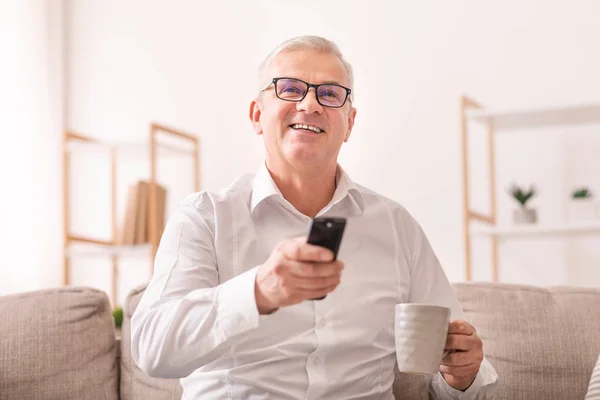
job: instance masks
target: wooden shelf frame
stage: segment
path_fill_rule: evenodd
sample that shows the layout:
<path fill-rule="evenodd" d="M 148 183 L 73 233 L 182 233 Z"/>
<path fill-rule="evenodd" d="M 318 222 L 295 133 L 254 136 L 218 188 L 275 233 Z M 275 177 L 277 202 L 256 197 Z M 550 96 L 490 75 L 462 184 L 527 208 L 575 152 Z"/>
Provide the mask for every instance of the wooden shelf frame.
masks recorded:
<path fill-rule="evenodd" d="M 491 119 L 486 120 L 487 128 L 488 150 L 488 162 L 490 187 L 489 196 L 489 214 L 487 215 L 478 212 L 472 209 L 470 205 L 469 196 L 470 191 L 469 182 L 468 137 L 468 120 L 467 111 L 473 109 L 483 109 L 483 106 L 474 100 L 463 95 L 461 98 L 461 118 L 462 148 L 463 202 L 465 257 L 465 277 L 468 282 L 472 279 L 471 237 L 470 230 L 470 225 L 473 220 L 483 222 L 492 225 L 496 225 L 497 215 L 497 209 L 495 188 L 496 184 L 495 157 L 494 134 L 494 126 Z M 498 241 L 496 236 L 491 237 L 492 256 L 492 278 L 494 282 L 498 282 Z"/>
<path fill-rule="evenodd" d="M 72 255 L 70 251 L 72 243 L 84 243 L 102 246 L 118 247 L 117 198 L 117 185 L 118 145 L 112 145 L 106 144 L 94 138 L 70 131 L 65 131 L 63 138 L 63 229 L 64 233 L 63 252 L 63 285 L 71 285 L 71 259 Z M 92 144 L 100 144 L 108 147 L 110 155 L 111 191 L 111 214 L 112 240 L 103 240 L 74 234 L 71 230 L 71 164 L 69 143 L 74 141 Z M 196 136 L 160 124 L 150 123 L 149 139 L 150 143 L 148 157 L 150 169 L 149 186 L 148 229 L 151 252 L 150 257 L 150 271 L 152 275 L 154 268 L 154 260 L 160 240 L 159 228 L 157 224 L 157 187 L 158 151 L 161 135 L 174 137 L 188 142 L 193 148 L 193 163 L 194 167 L 193 182 L 194 191 L 200 191 L 200 139 Z M 111 274 L 112 284 L 110 298 L 113 305 L 117 305 L 118 295 L 118 255 L 113 253 Z M 189 155 L 189 152 L 181 150 L 182 154 Z M 171 151 L 177 151 L 177 148 L 170 148 Z"/>
<path fill-rule="evenodd" d="M 466 281 L 472 280 L 472 272 L 471 239 L 473 235 L 487 237 L 491 240 L 492 278 L 495 283 L 499 280 L 498 262 L 498 240 L 502 238 L 564 236 L 591 234 L 595 235 L 600 234 L 600 221 L 596 222 L 547 225 L 501 227 L 497 223 L 496 184 L 496 158 L 495 135 L 500 131 L 507 131 L 558 126 L 600 123 L 600 102 L 593 104 L 583 104 L 532 109 L 500 110 L 489 110 L 473 99 L 462 94 L 460 108 L 461 118 L 462 162 L 465 269 Z M 469 138 L 469 121 L 480 123 L 487 127 L 489 190 L 489 213 L 485 214 L 474 210 L 470 205 L 469 158 L 468 150 Z M 482 223 L 488 226 L 482 229 L 473 229 L 470 224 L 474 222 Z"/>

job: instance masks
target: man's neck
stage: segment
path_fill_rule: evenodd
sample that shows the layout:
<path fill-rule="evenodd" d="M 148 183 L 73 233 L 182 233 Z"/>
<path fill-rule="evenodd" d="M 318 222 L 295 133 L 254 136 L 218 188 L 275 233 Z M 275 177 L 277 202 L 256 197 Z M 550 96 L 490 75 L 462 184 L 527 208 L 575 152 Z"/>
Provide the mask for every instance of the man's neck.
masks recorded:
<path fill-rule="evenodd" d="M 322 168 L 320 167 L 310 168 L 300 171 L 282 168 L 271 168 L 267 161 L 267 168 L 274 181 L 285 199 L 293 205 L 299 212 L 312 218 L 332 200 L 336 187 L 336 182 L 337 164 Z"/>

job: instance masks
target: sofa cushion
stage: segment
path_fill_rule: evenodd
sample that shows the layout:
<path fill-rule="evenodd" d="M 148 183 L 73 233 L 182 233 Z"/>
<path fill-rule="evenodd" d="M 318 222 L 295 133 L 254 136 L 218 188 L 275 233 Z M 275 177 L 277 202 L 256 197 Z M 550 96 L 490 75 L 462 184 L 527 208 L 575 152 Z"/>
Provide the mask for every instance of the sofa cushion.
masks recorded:
<path fill-rule="evenodd" d="M 118 365 L 116 361 L 116 346 L 112 313 L 108 298 L 104 292 L 90 288 L 68 287 L 30 292 L 0 297 L 0 313 L 2 320 L 0 327 L 0 399 L 5 400 L 39 399 L 50 400 L 78 400 L 82 399 L 99 400 L 118 400 Z"/>
<path fill-rule="evenodd" d="M 600 350 L 600 336 L 598 332 L 600 319 L 600 289 L 567 287 L 543 288 L 512 284 L 484 283 L 463 283 L 453 285 L 467 319 L 473 323 L 484 343 L 484 353 L 498 373 L 500 379 L 495 399 L 581 399 L 585 396 L 592 371 Z"/>
<path fill-rule="evenodd" d="M 182 396 L 182 389 L 178 379 L 163 379 L 150 377 L 141 370 L 133 360 L 131 353 L 131 335 L 130 326 L 131 318 L 141 298 L 146 287 L 146 283 L 132 290 L 127 297 L 124 306 L 124 314 L 122 327 L 121 352 L 121 375 L 120 394 L 122 400 L 137 400 L 141 399 L 154 400 L 180 400 Z"/>
<path fill-rule="evenodd" d="M 423 377 L 419 375 L 403 373 L 399 373 L 397 362 L 394 369 L 395 378 L 393 384 L 393 392 L 395 400 L 429 400 L 430 398 L 429 393 L 426 387 Z"/>

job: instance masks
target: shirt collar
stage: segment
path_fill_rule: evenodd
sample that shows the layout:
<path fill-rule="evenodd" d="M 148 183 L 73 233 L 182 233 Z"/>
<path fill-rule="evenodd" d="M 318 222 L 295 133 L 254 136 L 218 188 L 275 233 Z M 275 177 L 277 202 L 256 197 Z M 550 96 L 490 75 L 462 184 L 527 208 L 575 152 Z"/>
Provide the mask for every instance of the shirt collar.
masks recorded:
<path fill-rule="evenodd" d="M 333 197 L 329 205 L 325 207 L 325 210 L 334 205 L 340 202 L 345 198 L 348 197 L 351 202 L 354 210 L 357 214 L 362 214 L 364 210 L 364 202 L 362 194 L 357 186 L 338 163 L 336 175 L 336 189 Z"/>
<path fill-rule="evenodd" d="M 264 200 L 272 196 L 278 196 L 284 198 L 269 172 L 264 163 L 263 163 L 255 175 L 251 196 L 251 212 L 254 212 L 255 207 Z"/>
<path fill-rule="evenodd" d="M 338 163 L 336 175 L 336 189 L 333 197 L 329 204 L 323 209 L 326 210 L 338 203 L 348 196 L 352 203 L 353 207 L 358 214 L 362 214 L 364 210 L 364 200 L 362 194 L 357 186 Z M 254 179 L 251 197 L 251 212 L 253 213 L 256 207 L 264 200 L 273 196 L 277 196 L 283 199 L 283 196 L 273 179 L 264 162 L 257 172 Z"/>

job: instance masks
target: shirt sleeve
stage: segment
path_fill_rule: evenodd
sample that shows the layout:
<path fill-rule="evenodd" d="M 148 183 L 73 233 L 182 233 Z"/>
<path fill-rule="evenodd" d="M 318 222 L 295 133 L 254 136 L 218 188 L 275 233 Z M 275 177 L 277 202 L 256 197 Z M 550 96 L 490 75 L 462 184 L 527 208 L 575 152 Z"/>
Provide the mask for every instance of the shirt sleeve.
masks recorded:
<path fill-rule="evenodd" d="M 227 352 L 237 336 L 258 326 L 259 318 L 255 297 L 255 283 L 257 266 L 223 283 L 219 282 L 217 259 L 214 243 L 215 237 L 213 225 L 215 211 L 207 195 L 197 194 L 181 203 L 167 223 L 155 258 L 154 273 L 131 320 L 131 346 L 133 359 L 140 368 L 150 376 L 166 378 L 182 378 Z"/>
<path fill-rule="evenodd" d="M 414 222 L 415 236 L 411 264 L 411 287 L 409 297 L 409 302 L 431 304 L 448 307 L 452 310 L 451 315 L 451 320 L 460 319 L 465 319 L 464 315 L 457 297 L 443 270 L 437 257 L 434 252 L 430 243 L 419 224 Z M 453 388 L 448 384 L 440 373 L 433 376 L 426 376 L 425 381 L 429 391 L 433 394 L 434 398 L 444 400 L 448 399 L 475 400 L 491 399 L 498 380 L 498 375 L 489 361 L 485 357 L 474 381 L 467 390 L 461 391 Z"/>

